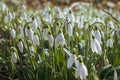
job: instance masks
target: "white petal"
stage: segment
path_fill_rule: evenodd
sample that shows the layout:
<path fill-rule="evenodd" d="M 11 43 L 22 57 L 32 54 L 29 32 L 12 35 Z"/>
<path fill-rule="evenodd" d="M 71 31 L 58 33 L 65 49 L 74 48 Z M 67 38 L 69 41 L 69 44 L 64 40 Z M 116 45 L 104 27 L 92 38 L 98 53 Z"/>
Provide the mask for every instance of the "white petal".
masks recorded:
<path fill-rule="evenodd" d="M 50 47 L 53 47 L 54 42 L 54 38 L 53 38 L 52 34 L 48 36 L 48 40 Z"/>
<path fill-rule="evenodd" d="M 68 69 L 71 68 L 74 62 L 74 55 L 71 55 L 68 59 L 67 63 L 67 67 Z"/>
<path fill-rule="evenodd" d="M 22 54 L 24 47 L 23 49 L 23 44 L 21 40 L 19 43 L 18 41 L 18 48 Z"/>
<path fill-rule="evenodd" d="M 81 79 L 86 79 L 86 76 L 88 76 L 88 71 L 86 66 L 82 63 L 80 63 L 79 74 Z"/>

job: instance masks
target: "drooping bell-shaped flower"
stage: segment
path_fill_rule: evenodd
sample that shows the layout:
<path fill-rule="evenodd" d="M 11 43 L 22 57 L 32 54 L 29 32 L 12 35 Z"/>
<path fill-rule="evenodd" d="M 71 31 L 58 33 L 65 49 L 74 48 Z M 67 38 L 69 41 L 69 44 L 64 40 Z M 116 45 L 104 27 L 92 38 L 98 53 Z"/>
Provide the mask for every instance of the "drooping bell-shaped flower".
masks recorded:
<path fill-rule="evenodd" d="M 81 80 L 86 79 L 87 75 L 88 77 L 88 72 L 87 68 L 82 61 L 78 62 L 80 61 L 76 60 L 77 64 L 76 62 L 75 74 L 75 78 L 81 77 L 80 78 Z"/>
<path fill-rule="evenodd" d="M 110 37 L 107 41 L 106 46 L 112 48 L 113 46 L 113 41 Z"/>
<path fill-rule="evenodd" d="M 91 31 L 91 35 L 95 35 L 94 36 L 98 41 L 101 45 L 102 41 L 101 40 L 101 35 L 99 30 L 97 29 Z"/>
<path fill-rule="evenodd" d="M 71 52 L 64 48 L 63 50 L 69 55 L 69 57 L 67 61 L 67 67 L 68 69 L 72 67 L 73 63 L 75 63 L 76 56 L 74 55 L 75 53 L 72 54 Z"/>
<path fill-rule="evenodd" d="M 30 40 L 33 40 L 33 30 L 28 26 L 27 25 L 28 30 L 27 28 L 27 35 Z"/>
<path fill-rule="evenodd" d="M 53 47 L 54 41 L 53 35 L 50 33 L 49 32 L 48 38 L 49 46 L 52 47 Z"/>
<path fill-rule="evenodd" d="M 12 19 L 12 15 L 9 11 L 8 13 L 8 20 L 11 21 Z"/>
<path fill-rule="evenodd" d="M 18 48 L 21 53 L 23 53 L 24 48 L 22 40 L 20 39 L 18 43 Z"/>
<path fill-rule="evenodd" d="M 68 69 L 71 68 L 75 60 L 75 55 L 73 54 L 68 58 L 67 63 L 67 67 Z"/>
<path fill-rule="evenodd" d="M 59 33 L 55 39 L 55 47 L 57 48 L 59 45 L 64 46 L 65 44 L 65 40 L 64 36 L 62 32 L 59 32 Z"/>
<path fill-rule="evenodd" d="M 69 9 L 69 13 L 67 14 L 67 18 L 68 22 L 75 22 L 75 18 L 71 11 Z"/>
<path fill-rule="evenodd" d="M 73 35 L 73 28 L 72 24 L 69 23 L 68 26 L 68 33 L 69 37 Z"/>
<path fill-rule="evenodd" d="M 19 26 L 20 32 L 20 36 L 23 37 L 24 37 L 24 30 L 22 29 L 25 29 L 21 26 Z"/>
<path fill-rule="evenodd" d="M 116 28 L 114 27 L 114 23 L 110 20 L 107 25 L 109 27 L 112 29 Z"/>
<path fill-rule="evenodd" d="M 44 41 L 48 40 L 48 28 L 44 28 L 42 32 L 42 36 L 44 40 Z"/>
<path fill-rule="evenodd" d="M 39 40 L 39 38 L 37 34 L 35 33 L 33 37 L 33 44 L 36 45 L 40 45 Z"/>
<path fill-rule="evenodd" d="M 96 52 L 97 54 L 101 54 L 102 53 L 102 49 L 100 44 L 98 40 L 92 35 L 91 40 L 91 46 L 92 52 Z"/>
<path fill-rule="evenodd" d="M 81 62 L 79 68 L 79 75 L 81 79 L 86 79 L 86 76 L 88 76 L 88 71 L 86 66 L 85 66 L 83 62 Z"/>
<path fill-rule="evenodd" d="M 12 55 L 12 59 L 14 63 L 17 63 L 17 59 L 18 60 L 16 52 L 13 52 Z"/>
<path fill-rule="evenodd" d="M 11 29 L 10 32 L 11 37 L 14 39 L 16 37 L 16 33 L 15 29 Z"/>
<path fill-rule="evenodd" d="M 32 25 L 33 29 L 35 29 L 36 30 L 38 26 L 37 21 L 36 19 L 32 18 Z"/>

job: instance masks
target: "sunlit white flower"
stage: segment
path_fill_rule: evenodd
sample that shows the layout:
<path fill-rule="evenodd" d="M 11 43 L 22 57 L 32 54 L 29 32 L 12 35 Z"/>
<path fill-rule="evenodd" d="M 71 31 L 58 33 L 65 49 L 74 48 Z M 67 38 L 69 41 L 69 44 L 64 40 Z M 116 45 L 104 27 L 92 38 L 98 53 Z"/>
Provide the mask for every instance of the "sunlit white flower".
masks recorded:
<path fill-rule="evenodd" d="M 42 36 L 44 40 L 44 41 L 48 40 L 48 28 L 44 28 L 42 32 Z"/>
<path fill-rule="evenodd" d="M 77 23 L 78 21 L 78 28 L 83 28 L 84 24 L 84 17 L 85 16 L 81 15 L 78 20 Z"/>
<path fill-rule="evenodd" d="M 19 40 L 18 44 L 18 48 L 21 53 L 23 52 L 24 48 L 22 40 Z"/>
<path fill-rule="evenodd" d="M 16 63 L 18 59 L 17 56 L 16 52 L 13 52 L 12 55 L 12 59 L 14 63 Z"/>
<path fill-rule="evenodd" d="M 98 41 L 101 45 L 102 41 L 101 40 L 101 35 L 99 30 L 95 29 L 97 30 L 92 30 L 91 33 L 91 35 L 95 35 L 94 36 Z"/>
<path fill-rule="evenodd" d="M 37 24 L 37 20 L 33 18 L 32 25 L 33 29 L 35 29 L 36 30 L 38 26 Z"/>
<path fill-rule="evenodd" d="M 68 22 L 75 22 L 75 18 L 71 11 L 69 11 L 68 15 L 67 13 L 67 18 Z"/>
<path fill-rule="evenodd" d="M 32 40 L 33 38 L 33 30 L 31 28 L 30 29 L 28 25 L 27 34 L 28 38 Z"/>
<path fill-rule="evenodd" d="M 15 29 L 11 29 L 10 32 L 11 37 L 14 38 L 16 37 L 16 33 Z"/>
<path fill-rule="evenodd" d="M 69 56 L 69 57 L 67 61 L 67 67 L 68 69 L 72 67 L 73 63 L 75 63 L 76 56 L 66 49 L 65 48 L 63 49 Z"/>
<path fill-rule="evenodd" d="M 107 40 L 106 46 L 112 48 L 113 46 L 113 40 L 111 38 Z"/>
<path fill-rule="evenodd" d="M 36 45 L 40 45 L 39 40 L 39 38 L 37 34 L 34 34 L 33 39 L 33 44 Z"/>
<path fill-rule="evenodd" d="M 65 40 L 64 36 L 62 32 L 60 32 L 55 39 L 55 47 L 57 48 L 59 45 L 64 46 L 65 44 Z"/>
<path fill-rule="evenodd" d="M 93 36 L 91 38 L 91 46 L 92 52 L 96 52 L 97 54 L 101 54 L 102 53 L 102 49 L 100 44 L 98 40 Z"/>
<path fill-rule="evenodd" d="M 75 55 L 73 54 L 68 58 L 67 63 L 67 67 L 68 69 L 71 68 L 75 60 Z"/>
<path fill-rule="evenodd" d="M 34 48 L 31 44 L 29 47 L 30 52 L 34 52 Z"/>
<path fill-rule="evenodd" d="M 20 30 L 20 36 L 23 37 L 24 37 L 24 30 L 22 29 L 25 29 L 21 26 L 19 26 Z"/>
<path fill-rule="evenodd" d="M 88 77 L 88 72 L 87 68 L 84 64 L 83 62 L 79 63 L 79 65 L 76 69 L 75 67 L 75 78 L 81 77 L 79 78 L 81 79 L 86 79 L 87 75 Z"/>
<path fill-rule="evenodd" d="M 73 28 L 72 24 L 69 23 L 68 26 L 68 33 L 69 37 L 73 35 Z"/>
<path fill-rule="evenodd" d="M 53 47 L 54 41 L 53 35 L 51 34 L 49 34 L 48 37 L 49 46 L 52 47 Z"/>

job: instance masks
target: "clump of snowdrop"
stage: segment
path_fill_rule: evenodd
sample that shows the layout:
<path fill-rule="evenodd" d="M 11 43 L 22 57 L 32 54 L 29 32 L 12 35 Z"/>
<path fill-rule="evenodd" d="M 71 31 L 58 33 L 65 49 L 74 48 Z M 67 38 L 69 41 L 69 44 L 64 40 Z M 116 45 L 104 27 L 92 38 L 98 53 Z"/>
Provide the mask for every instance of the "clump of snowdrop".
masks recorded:
<path fill-rule="evenodd" d="M 14 28 L 13 27 L 10 31 L 10 34 L 13 39 L 16 37 L 16 32 Z"/>
<path fill-rule="evenodd" d="M 76 68 L 75 68 L 75 78 L 77 78 L 80 77 L 80 79 L 84 80 L 83 79 L 86 79 L 87 76 L 88 76 L 88 70 L 87 70 L 87 67 L 84 65 L 83 60 L 81 59 L 82 58 L 81 56 L 76 57 L 76 55 L 75 55 L 75 48 L 73 52 L 73 54 L 69 52 L 71 52 L 64 48 L 64 50 L 69 56 L 68 60 L 67 60 L 67 68 L 70 69 L 72 67 L 73 63 L 75 63 Z M 77 58 L 79 58 L 77 59 Z M 79 60 L 78 60 L 79 59 Z"/>
<path fill-rule="evenodd" d="M 17 45 L 20 52 L 23 53 L 24 48 L 23 44 L 22 39 L 19 39 L 19 41 Z"/>
<path fill-rule="evenodd" d="M 65 38 L 62 32 L 61 30 L 55 39 L 55 47 L 57 48 L 59 45 L 64 46 L 65 44 Z"/>

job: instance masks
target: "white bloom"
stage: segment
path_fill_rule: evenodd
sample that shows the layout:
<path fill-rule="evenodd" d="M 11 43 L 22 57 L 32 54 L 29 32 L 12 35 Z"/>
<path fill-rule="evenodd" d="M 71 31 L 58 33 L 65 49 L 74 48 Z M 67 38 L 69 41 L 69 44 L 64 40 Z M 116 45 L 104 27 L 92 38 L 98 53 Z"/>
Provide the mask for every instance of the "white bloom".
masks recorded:
<path fill-rule="evenodd" d="M 15 29 L 11 29 L 10 32 L 12 38 L 15 38 L 16 37 L 16 33 Z"/>
<path fill-rule="evenodd" d="M 12 55 L 12 59 L 14 63 L 16 63 L 18 58 L 17 59 L 17 55 L 16 52 L 13 52 Z"/>
<path fill-rule="evenodd" d="M 24 46 L 23 48 L 23 43 L 24 42 L 20 41 L 18 43 L 18 48 L 21 53 L 23 52 Z"/>
<path fill-rule="evenodd" d="M 73 28 L 72 24 L 68 24 L 68 33 L 69 37 L 73 35 Z"/>
<path fill-rule="evenodd" d="M 29 39 L 33 40 L 33 33 L 32 29 L 28 29 L 27 31 L 27 35 Z"/>
<path fill-rule="evenodd" d="M 75 60 L 75 55 L 72 54 L 68 59 L 67 62 L 67 67 L 68 69 L 71 68 Z"/>
<path fill-rule="evenodd" d="M 35 29 L 36 30 L 38 26 L 37 24 L 37 20 L 35 18 L 32 22 L 32 26 L 34 30 Z"/>
<path fill-rule="evenodd" d="M 99 31 L 100 30 L 92 30 L 91 33 L 91 35 L 95 35 L 94 36 L 98 41 L 101 45 L 102 42 L 101 39 L 101 35 Z"/>
<path fill-rule="evenodd" d="M 8 20 L 11 21 L 12 19 L 12 15 L 9 11 L 8 16 Z"/>
<path fill-rule="evenodd" d="M 24 31 L 22 26 L 19 26 L 20 30 L 20 36 L 23 37 L 24 37 Z"/>
<path fill-rule="evenodd" d="M 57 48 L 59 45 L 64 46 L 65 44 L 65 39 L 63 33 L 59 33 L 59 34 L 55 39 L 55 47 Z"/>
<path fill-rule="evenodd" d="M 98 53 L 96 54 L 101 54 L 102 53 L 102 49 L 99 42 L 98 41 L 94 36 L 94 39 L 92 35 L 91 43 L 91 47 L 92 51 Z"/>
<path fill-rule="evenodd" d="M 106 45 L 108 47 L 112 48 L 113 44 L 113 40 L 112 39 L 108 39 Z"/>
<path fill-rule="evenodd" d="M 35 45 L 39 45 L 40 43 L 39 42 L 39 38 L 37 34 L 36 33 L 33 37 L 33 44 Z"/>
<path fill-rule="evenodd" d="M 48 28 L 44 28 L 46 29 L 43 29 L 42 36 L 44 40 L 44 41 L 48 40 Z"/>
<path fill-rule="evenodd" d="M 79 62 L 79 66 L 75 69 L 75 78 L 81 77 L 79 78 L 81 79 L 86 79 L 86 76 L 88 76 L 88 72 L 87 68 L 82 61 L 80 64 Z"/>
<path fill-rule="evenodd" d="M 53 35 L 51 34 L 48 35 L 48 40 L 50 47 L 53 47 L 54 41 Z"/>

